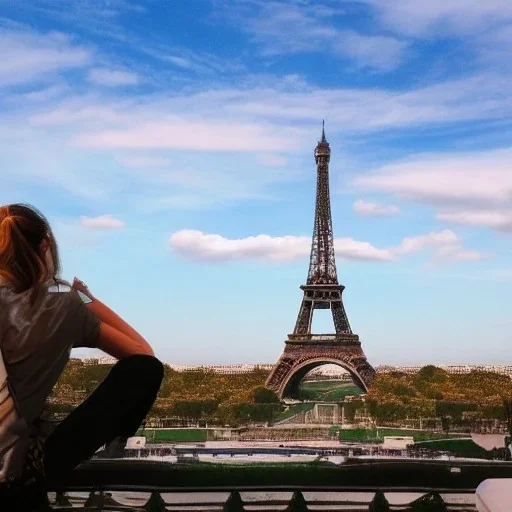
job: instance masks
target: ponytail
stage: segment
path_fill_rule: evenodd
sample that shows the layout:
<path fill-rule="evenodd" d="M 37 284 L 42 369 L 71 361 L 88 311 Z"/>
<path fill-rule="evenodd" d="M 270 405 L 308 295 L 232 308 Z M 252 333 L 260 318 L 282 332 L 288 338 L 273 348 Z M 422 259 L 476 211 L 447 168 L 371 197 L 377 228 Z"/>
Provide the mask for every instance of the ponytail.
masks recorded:
<path fill-rule="evenodd" d="M 0 277 L 9 282 L 17 293 L 23 292 L 32 289 L 31 303 L 34 302 L 41 284 L 49 277 L 47 268 L 40 251 L 42 241 L 47 240 L 51 249 L 56 273 L 60 268 L 56 244 L 48 223 L 42 215 L 33 208 L 25 205 L 9 205 L 0 207 Z"/>

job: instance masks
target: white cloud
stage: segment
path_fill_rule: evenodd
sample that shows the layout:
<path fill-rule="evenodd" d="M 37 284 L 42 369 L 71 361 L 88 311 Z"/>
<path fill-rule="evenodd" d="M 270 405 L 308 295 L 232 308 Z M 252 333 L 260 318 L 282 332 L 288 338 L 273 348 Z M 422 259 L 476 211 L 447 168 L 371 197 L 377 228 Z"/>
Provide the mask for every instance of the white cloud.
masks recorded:
<path fill-rule="evenodd" d="M 57 84 L 17 95 L 13 99 L 13 101 L 22 102 L 26 102 L 43 103 L 56 98 L 62 97 L 65 93 L 70 91 L 66 86 L 58 84 Z"/>
<path fill-rule="evenodd" d="M 400 255 L 417 253 L 426 249 L 430 249 L 433 253 L 431 264 L 443 262 L 466 261 L 478 261 L 488 258 L 489 254 L 471 250 L 464 249 L 461 245 L 461 240 L 453 231 L 446 229 L 441 231 L 428 233 L 428 234 L 409 237 L 404 238 L 400 245 L 392 249 L 393 253 Z"/>
<path fill-rule="evenodd" d="M 134 106 L 132 101 L 120 101 L 116 102 L 106 98 L 91 95 L 84 97 L 69 97 L 60 103 L 47 105 L 46 108 L 30 113 L 29 122 L 31 126 L 39 127 L 42 126 L 53 126 L 57 127 L 62 126 L 70 127 L 77 126 L 77 123 L 85 127 L 92 125 L 97 126 L 109 126 L 116 123 L 120 125 L 128 122 L 133 119 L 133 114 L 128 113 L 126 110 Z"/>
<path fill-rule="evenodd" d="M 333 45 L 336 52 L 347 56 L 355 61 L 360 68 L 368 68 L 383 71 L 390 71 L 400 65 L 406 55 L 407 43 L 388 36 L 372 36 L 362 35 L 352 31 L 341 31 L 337 38 L 337 42 Z"/>
<path fill-rule="evenodd" d="M 286 53 L 327 52 L 354 60 L 358 67 L 386 71 L 392 70 L 400 64 L 404 56 L 407 43 L 389 36 L 369 35 L 360 34 L 352 30 L 338 29 L 333 22 L 334 16 L 341 13 L 340 9 L 318 3 L 310 4 L 306 2 L 301 3 L 268 1 L 259 3 L 258 9 L 249 13 L 234 12 L 233 20 L 237 26 L 250 33 L 254 41 L 261 45 L 263 55 L 269 57 Z M 287 28 L 293 26 L 293 31 Z"/>
<path fill-rule="evenodd" d="M 392 251 L 388 249 L 380 249 L 367 242 L 363 242 L 351 239 L 352 238 L 340 238 L 334 240 L 334 244 L 336 256 L 344 259 L 358 261 L 393 261 L 395 257 Z M 309 255 L 310 246 L 308 248 L 308 253 Z"/>
<path fill-rule="evenodd" d="M 124 227 L 124 222 L 110 214 L 93 217 L 82 216 L 80 219 L 80 225 L 87 228 L 96 229 L 118 229 Z"/>
<path fill-rule="evenodd" d="M 182 205 L 224 205 L 243 200 L 266 200 L 278 198 L 282 189 L 274 185 L 299 179 L 314 172 L 312 151 L 320 132 L 318 112 L 328 112 L 327 133 L 333 148 L 333 159 L 338 160 L 338 133 L 350 134 L 419 126 L 424 130 L 435 125 L 437 131 L 441 124 L 488 116 L 508 117 L 512 112 L 512 94 L 501 87 L 502 95 L 495 95 L 498 84 L 473 79 L 410 91 L 392 92 L 381 89 L 322 89 L 298 83 L 291 87 L 274 80 L 273 86 L 257 81 L 239 89 L 212 89 L 193 92 L 115 95 L 104 89 L 93 90 L 84 96 L 71 96 L 38 102 L 11 102 L 0 112 L 0 133 L 4 143 L 0 149 L 2 160 L 12 173 L 30 174 L 37 182 L 51 182 L 77 195 L 101 197 L 105 200 L 126 201 L 130 192 L 130 203 L 142 204 L 149 197 L 162 207 L 178 208 Z M 477 90 L 489 95 L 489 101 L 470 101 Z M 118 192 L 119 186 L 126 187 L 128 177 L 133 188 L 121 197 Z M 252 152 L 241 166 L 237 152 Z M 465 160 L 461 177 L 463 187 L 467 168 Z M 430 185 L 447 193 L 437 180 Z M 493 180 L 488 180 L 479 190 L 492 186 Z M 84 172 L 84 162 L 89 162 L 87 176 Z M 90 165 L 92 154 L 99 165 Z M 431 171 L 437 164 L 440 156 L 430 165 Z M 112 161 L 122 164 L 113 166 Z"/>
<path fill-rule="evenodd" d="M 471 35 L 479 32 L 494 25 L 500 25 L 507 21 L 512 20 L 512 3 L 508 0 L 469 1 L 465 0 L 402 0 L 393 2 L 386 0 L 360 0 L 376 8 L 383 22 L 388 26 L 403 34 L 418 36 L 424 36 L 429 33 L 448 34 L 466 34 Z"/>
<path fill-rule="evenodd" d="M 400 213 L 400 209 L 396 206 L 392 205 L 381 205 L 376 203 L 363 200 L 356 200 L 353 205 L 353 210 L 357 213 L 361 215 L 370 216 L 391 216 L 396 215 Z"/>
<path fill-rule="evenodd" d="M 73 42 L 72 38 L 65 34 L 53 32 L 43 34 L 25 30 L 4 30 L 0 29 L 0 86 L 10 86 L 28 83 L 45 78 L 49 75 L 70 69 L 84 67 L 92 61 L 92 53 L 87 49 L 79 46 Z"/>
<path fill-rule="evenodd" d="M 496 119 L 507 119 L 512 113 L 512 92 L 503 86 L 507 78 L 493 75 L 478 75 L 471 78 L 442 82 L 435 85 L 408 90 L 397 91 L 375 88 L 343 88 L 321 89 L 314 87 L 306 87 L 296 91 L 280 90 L 276 88 L 254 88 L 249 91 L 226 91 L 224 98 L 226 110 L 238 115 L 249 115 L 262 119 L 280 119 L 296 125 L 303 124 L 318 125 L 319 112 L 328 112 L 327 125 L 330 134 L 334 130 L 347 134 L 395 129 L 420 127 L 425 128 L 473 120 Z M 209 98 L 213 102 L 219 101 L 222 95 L 213 92 L 197 98 L 199 102 L 192 110 Z"/>
<path fill-rule="evenodd" d="M 100 148 L 145 148 L 214 149 L 240 151 L 247 150 L 284 153 L 298 149 L 317 137 L 319 112 L 328 112 L 327 126 L 330 133 L 342 131 L 346 134 L 378 131 L 393 128 L 431 127 L 473 120 L 509 118 L 512 113 L 512 93 L 503 88 L 503 81 L 490 77 L 474 77 L 410 91 L 393 92 L 382 89 L 322 89 L 304 86 L 293 90 L 281 89 L 279 81 L 275 87 L 250 87 L 235 89 L 215 89 L 194 93 L 174 95 L 165 93 L 115 99 L 98 93 L 83 97 L 72 97 L 65 101 L 36 110 L 30 117 L 30 124 L 40 126 L 66 126 L 62 136 L 71 137 L 79 145 Z"/>
<path fill-rule="evenodd" d="M 53 21 L 57 21 L 60 25 L 76 27 L 82 32 L 88 32 L 96 36 L 116 40 L 126 44 L 128 33 L 121 23 L 127 13 L 136 12 L 139 16 L 146 11 L 145 7 L 130 0 L 80 0 L 63 4 L 54 0 L 34 0 L 27 2 L 21 2 L 16 6 L 17 15 L 26 19 L 30 19 L 38 15 Z"/>
<path fill-rule="evenodd" d="M 257 151 L 290 150 L 296 148 L 296 141 L 292 138 L 287 138 L 286 133 L 295 130 L 289 128 L 280 131 L 275 127 L 241 122 L 235 123 L 215 121 L 196 121 L 174 118 L 164 122 L 149 122 L 131 127 L 80 134 L 72 137 L 72 143 L 79 147 L 84 147 L 106 149 L 184 149 L 204 151 Z"/>
<path fill-rule="evenodd" d="M 439 128 L 444 122 L 449 126 L 458 121 L 507 118 L 512 114 L 512 93 L 502 87 L 504 82 L 483 77 L 449 82 L 436 86 L 407 91 L 401 90 L 341 88 L 321 89 L 294 78 L 293 87 L 285 80 L 264 80 L 248 78 L 239 88 L 196 88 L 147 94 L 139 91 L 135 94 L 118 96 L 103 88 L 90 90 L 85 96 L 70 96 L 64 101 L 42 94 L 37 105 L 16 104 L 16 108 L 0 114 L 0 120 L 8 135 L 3 146 L 8 146 L 12 127 L 27 126 L 26 138 L 19 137 L 19 143 L 31 147 L 36 143 L 53 167 L 52 173 L 71 174 L 62 181 L 84 181 L 82 162 L 92 153 L 107 166 L 120 150 L 126 151 L 125 169 L 119 167 L 107 174 L 90 169 L 88 176 L 89 187 L 102 188 L 113 197 L 116 183 L 124 181 L 123 173 L 137 174 L 131 169 L 166 166 L 163 160 L 173 162 L 173 169 L 166 176 L 140 172 L 136 184 L 155 185 L 155 179 L 167 180 L 167 189 L 161 189 L 162 205 L 170 194 L 181 199 L 167 204 L 182 203 L 183 194 L 194 194 L 197 189 L 206 190 L 199 177 L 207 177 L 211 167 L 215 167 L 208 182 L 211 191 L 218 194 L 217 204 L 232 198 L 246 199 L 251 189 L 254 197 L 268 197 L 274 193 L 269 186 L 278 181 L 294 179 L 292 166 L 284 165 L 297 155 L 302 158 L 306 150 L 310 152 L 318 136 L 318 112 L 329 112 L 328 134 L 333 140 L 340 131 L 350 135 L 404 127 Z M 228 152 L 251 151 L 265 165 L 276 169 L 242 168 Z M 198 165 L 199 157 L 188 168 L 175 161 L 176 149 L 185 150 L 191 161 L 193 151 L 211 151 L 211 159 Z M 51 138 L 53 147 L 68 147 L 68 163 L 61 159 L 63 152 L 58 150 L 60 166 L 45 145 Z M 32 159 L 25 150 L 26 168 L 38 162 L 35 153 Z M 150 160 L 136 162 L 129 151 L 145 153 L 139 157 Z M 186 190 L 170 190 L 170 183 L 175 184 L 177 179 Z M 194 177 L 185 184 L 182 176 Z M 474 102 L 475 94 L 479 94 L 479 101 Z M 249 179 L 249 185 L 239 185 Z M 77 194 L 83 189 L 74 187 Z M 139 187 L 147 195 L 147 188 Z M 74 160 L 75 165 L 65 165 Z M 212 199 L 203 197 L 207 203 Z"/>
<path fill-rule="evenodd" d="M 396 248 L 396 252 L 408 254 L 409 253 L 414 253 L 422 250 L 427 247 L 437 246 L 439 247 L 452 246 L 459 243 L 459 238 L 452 230 L 444 230 L 439 232 L 432 232 L 425 235 L 421 235 L 404 238 L 400 246 Z"/>
<path fill-rule="evenodd" d="M 444 261 L 469 261 L 467 262 L 480 261 L 489 258 L 491 255 L 487 253 L 483 253 L 476 251 L 463 249 L 457 244 L 449 244 L 444 246 L 439 247 L 436 254 L 436 259 Z"/>
<path fill-rule="evenodd" d="M 88 73 L 88 80 L 95 84 L 109 87 L 113 87 L 127 85 L 137 85 L 139 82 L 139 77 L 136 73 L 127 71 L 105 68 L 93 68 Z"/>
<path fill-rule="evenodd" d="M 153 41 L 149 45 L 147 37 L 137 43 L 137 50 L 161 61 L 161 63 L 172 65 L 172 76 L 175 81 L 177 73 L 183 76 L 191 73 L 207 75 L 216 75 L 228 73 L 237 73 L 245 69 L 238 57 L 232 56 L 228 59 L 219 57 L 213 54 L 197 51 L 184 47 L 175 47 L 164 44 L 158 41 Z M 159 70 L 160 73 L 167 68 L 161 66 Z M 179 70 L 175 70 L 176 66 Z"/>
<path fill-rule="evenodd" d="M 199 261 L 223 261 L 246 260 L 250 259 L 276 261 L 290 261 L 309 256 L 311 247 L 311 238 L 306 236 L 290 236 L 274 237 L 264 234 L 232 240 L 217 234 L 207 234 L 197 230 L 182 230 L 173 234 L 169 241 L 169 246 L 180 255 Z M 358 260 L 390 261 L 394 258 L 388 251 L 379 249 L 366 242 L 361 242 L 347 238 L 335 240 L 335 250 L 338 257 L 347 259 Z"/>
<path fill-rule="evenodd" d="M 104 89 L 91 91 L 86 96 L 70 96 L 66 99 L 49 100 L 29 105 L 25 102 L 11 103 L 0 114 L 0 131 L 4 141 L 0 154 L 13 171 L 29 174 L 48 182 L 41 169 L 55 177 L 53 182 L 79 195 L 92 188 L 94 197 L 103 194 L 104 200 L 119 197 L 118 186 L 126 186 L 127 174 L 134 185 L 130 201 L 139 204 L 148 197 L 154 198 L 157 204 L 173 207 L 186 203 L 188 209 L 194 204 L 222 205 L 237 200 L 274 198 L 281 193 L 275 184 L 300 179 L 314 171 L 314 163 L 311 153 L 319 134 L 318 112 L 328 112 L 327 133 L 333 148 L 333 159 L 337 158 L 338 133 L 353 134 L 419 126 L 424 130 L 469 119 L 512 115 L 512 92 L 502 88 L 499 97 L 497 83 L 471 79 L 411 91 L 392 92 L 381 89 L 321 89 L 297 83 L 291 88 L 276 80 L 272 88 L 260 82 L 237 89 L 213 89 L 193 92 L 115 95 Z M 445 176 L 434 181 L 425 173 L 425 181 L 442 195 L 450 188 L 438 186 Z M 89 165 L 87 177 L 82 167 L 92 153 L 100 166 Z M 471 99 L 478 89 L 490 97 L 476 103 Z M 237 152 L 253 152 L 241 166 Z M 461 173 L 462 191 L 468 167 L 464 160 Z M 430 173 L 445 154 L 428 163 Z M 477 188 L 479 192 L 494 183 L 490 180 Z M 306 152 L 309 156 L 309 164 L 304 165 Z M 113 168 L 112 160 L 122 163 Z M 199 152 L 209 151 L 207 158 Z"/>
<path fill-rule="evenodd" d="M 485 227 L 505 232 L 512 232 L 512 149 L 494 150 L 476 152 L 414 155 L 405 160 L 387 165 L 377 170 L 357 177 L 353 182 L 355 187 L 392 193 L 399 197 L 432 205 L 437 210 L 436 215 L 439 220 L 461 225 Z"/>
<path fill-rule="evenodd" d="M 414 155 L 403 161 L 390 164 L 356 178 L 353 183 L 359 187 L 390 192 L 400 196 L 436 205 L 473 204 L 502 205 L 512 203 L 512 149 L 503 149 L 490 151 L 459 153 Z"/>
<path fill-rule="evenodd" d="M 473 210 L 446 212 L 437 213 L 437 218 L 441 220 L 457 224 L 480 227 L 486 227 L 506 232 L 512 232 L 512 210 L 480 210 Z"/>
<path fill-rule="evenodd" d="M 161 55 L 160 58 L 165 61 L 169 62 L 177 66 L 185 69 L 189 69 L 193 68 L 193 64 L 192 63 L 189 59 L 182 57 L 171 55 Z"/>
<path fill-rule="evenodd" d="M 182 256 L 193 260 L 217 262 L 245 260 L 280 261 L 291 261 L 306 257 L 310 254 L 311 244 L 311 238 L 306 236 L 288 236 L 274 237 L 264 234 L 238 239 L 229 239 L 217 234 L 209 234 L 196 230 L 182 230 L 173 234 L 169 240 L 169 247 Z M 459 239 L 452 231 L 447 230 L 440 232 L 433 232 L 426 235 L 405 238 L 397 248 L 380 249 L 367 242 L 358 241 L 350 238 L 335 239 L 335 253 L 338 258 L 357 261 L 377 261 L 388 262 L 397 260 L 399 255 L 415 253 L 428 248 L 435 248 L 435 259 L 450 260 L 472 260 L 481 259 L 481 255 L 473 251 L 467 251 L 461 248 Z"/>
<path fill-rule="evenodd" d="M 208 234 L 195 230 L 182 230 L 173 234 L 168 242 L 172 249 L 183 256 L 202 261 L 223 261 L 253 259 L 274 260 L 294 260 L 306 256 L 311 242 L 310 238 L 293 236 L 273 237 L 266 235 L 260 235 L 234 240 L 229 239 L 217 234 Z"/>
<path fill-rule="evenodd" d="M 337 31 L 334 27 L 330 26 L 329 20 L 333 13 L 332 9 L 321 6 L 315 7 L 304 5 L 300 6 L 295 4 L 268 1 L 261 4 L 258 12 L 253 12 L 240 18 L 235 11 L 234 20 L 238 27 L 249 32 L 252 36 L 254 41 L 260 44 L 264 55 L 269 56 L 286 53 L 298 53 L 319 49 L 324 42 L 336 37 Z M 293 27 L 293 30 L 283 30 L 284 27 Z"/>

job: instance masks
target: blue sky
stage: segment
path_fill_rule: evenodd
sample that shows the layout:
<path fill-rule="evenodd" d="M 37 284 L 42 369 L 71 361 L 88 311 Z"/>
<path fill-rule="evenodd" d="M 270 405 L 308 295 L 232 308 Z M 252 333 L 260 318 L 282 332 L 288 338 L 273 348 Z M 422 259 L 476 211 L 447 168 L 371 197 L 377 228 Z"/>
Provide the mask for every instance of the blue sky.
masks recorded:
<path fill-rule="evenodd" d="M 512 363 L 508 348 L 511 336 L 512 130 L 512 65 L 508 54 L 512 38 L 512 3 L 508 0 L 465 2 L 457 0 L 266 1 L 260 0 L 109 0 L 32 0 L 28 2 L 0 2 L 0 160 L 2 164 L 0 202 L 32 202 L 50 218 L 61 246 L 65 278 L 81 277 L 94 293 L 146 335 L 163 361 L 179 364 L 276 361 L 294 325 L 301 298 L 299 287 L 306 279 L 314 205 L 316 172 L 313 155 L 324 117 L 331 150 L 331 196 L 339 280 L 346 286 L 345 305 L 354 331 L 360 335 L 369 360 L 375 364 L 466 363 Z M 319 333 L 332 330 L 328 316 L 320 315 L 314 326 Z"/>

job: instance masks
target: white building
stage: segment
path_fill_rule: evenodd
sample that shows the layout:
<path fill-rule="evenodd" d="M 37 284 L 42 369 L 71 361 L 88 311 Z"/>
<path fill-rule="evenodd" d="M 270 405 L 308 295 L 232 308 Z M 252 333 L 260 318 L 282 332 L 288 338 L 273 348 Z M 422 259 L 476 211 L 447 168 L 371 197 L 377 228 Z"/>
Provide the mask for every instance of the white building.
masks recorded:
<path fill-rule="evenodd" d="M 192 371 L 196 370 L 211 371 L 223 374 L 240 374 L 249 372 L 259 369 L 267 371 L 271 371 L 274 365 L 266 363 L 255 364 L 243 363 L 244 364 L 222 365 L 180 365 L 170 364 L 169 366 L 176 371 Z M 444 370 L 450 373 L 459 374 L 468 373 L 472 371 L 487 371 L 505 375 L 512 378 L 512 365 L 472 365 L 468 364 L 458 365 L 446 365 L 436 364 L 435 366 Z M 314 369 L 306 377 L 310 379 L 316 376 L 344 379 L 349 378 L 349 373 L 339 365 L 333 364 L 325 364 Z M 378 373 L 387 373 L 395 371 L 412 374 L 417 372 L 426 365 L 380 365 L 375 368 Z M 109 356 L 84 359 L 84 364 L 115 364 L 117 360 Z"/>
<path fill-rule="evenodd" d="M 390 450 L 404 450 L 410 445 L 414 444 L 414 438 L 411 436 L 384 436 L 383 441 L 382 448 Z"/>

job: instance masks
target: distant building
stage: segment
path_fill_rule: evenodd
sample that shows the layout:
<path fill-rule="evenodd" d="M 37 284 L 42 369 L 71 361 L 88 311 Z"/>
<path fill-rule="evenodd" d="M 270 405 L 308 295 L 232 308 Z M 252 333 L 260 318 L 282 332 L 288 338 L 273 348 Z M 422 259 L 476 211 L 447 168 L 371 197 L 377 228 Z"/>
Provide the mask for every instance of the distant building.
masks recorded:
<path fill-rule="evenodd" d="M 273 368 L 273 364 L 247 364 L 225 365 L 177 365 L 169 364 L 170 368 L 176 371 L 211 371 L 222 374 L 241 374 L 253 371 L 259 369 L 269 371 Z"/>
<path fill-rule="evenodd" d="M 253 371 L 258 368 L 269 372 L 274 366 L 270 364 L 248 364 L 226 365 L 172 365 L 171 363 L 170 367 L 177 371 L 207 370 L 225 374 L 238 374 Z M 444 365 L 436 364 L 435 366 L 453 374 L 461 374 L 468 373 L 472 371 L 487 371 L 509 376 L 512 378 L 512 365 Z M 335 364 L 326 364 L 315 369 L 306 376 L 306 379 L 313 379 L 318 376 L 332 378 L 343 379 L 350 379 L 350 374 L 341 367 Z M 418 372 L 424 365 L 413 365 L 409 366 L 391 365 L 381 365 L 376 367 L 377 373 L 387 373 L 395 371 L 411 374 Z"/>
<path fill-rule="evenodd" d="M 391 450 L 404 450 L 410 445 L 414 444 L 414 438 L 411 436 L 384 436 L 383 441 L 382 448 L 386 450 L 386 449 Z"/>
<path fill-rule="evenodd" d="M 111 365 L 116 364 L 117 360 L 110 356 L 106 355 L 98 358 L 89 358 L 83 359 L 84 364 L 91 365 Z"/>
<path fill-rule="evenodd" d="M 176 371 L 211 371 L 222 374 L 240 374 L 249 372 L 259 369 L 270 372 L 274 365 L 264 363 L 256 364 L 242 363 L 244 364 L 222 365 L 180 365 L 170 364 L 169 367 Z M 436 364 L 435 366 L 453 374 L 464 374 L 473 371 L 487 371 L 505 375 L 512 378 L 512 365 L 446 365 Z M 335 364 L 326 364 L 313 370 L 306 376 L 306 380 L 311 380 L 317 377 L 330 378 L 344 380 L 350 380 L 351 378 L 349 373 L 341 367 Z M 411 374 L 418 372 L 424 365 L 380 365 L 375 368 L 378 373 L 400 372 Z M 117 360 L 109 356 L 102 356 L 104 357 L 83 359 L 85 364 L 115 364 Z"/>
<path fill-rule="evenodd" d="M 498 373 L 512 378 L 512 365 L 446 365 L 436 364 L 435 366 L 448 372 L 454 374 L 464 374 L 469 373 L 472 371 L 485 371 Z M 382 365 L 375 368 L 378 373 L 387 373 L 395 371 L 411 374 L 418 372 L 425 365 L 409 366 L 400 366 Z"/>
<path fill-rule="evenodd" d="M 145 447 L 146 443 L 146 437 L 142 436 L 135 436 L 127 438 L 126 447 L 128 449 L 138 448 L 142 448 Z"/>

